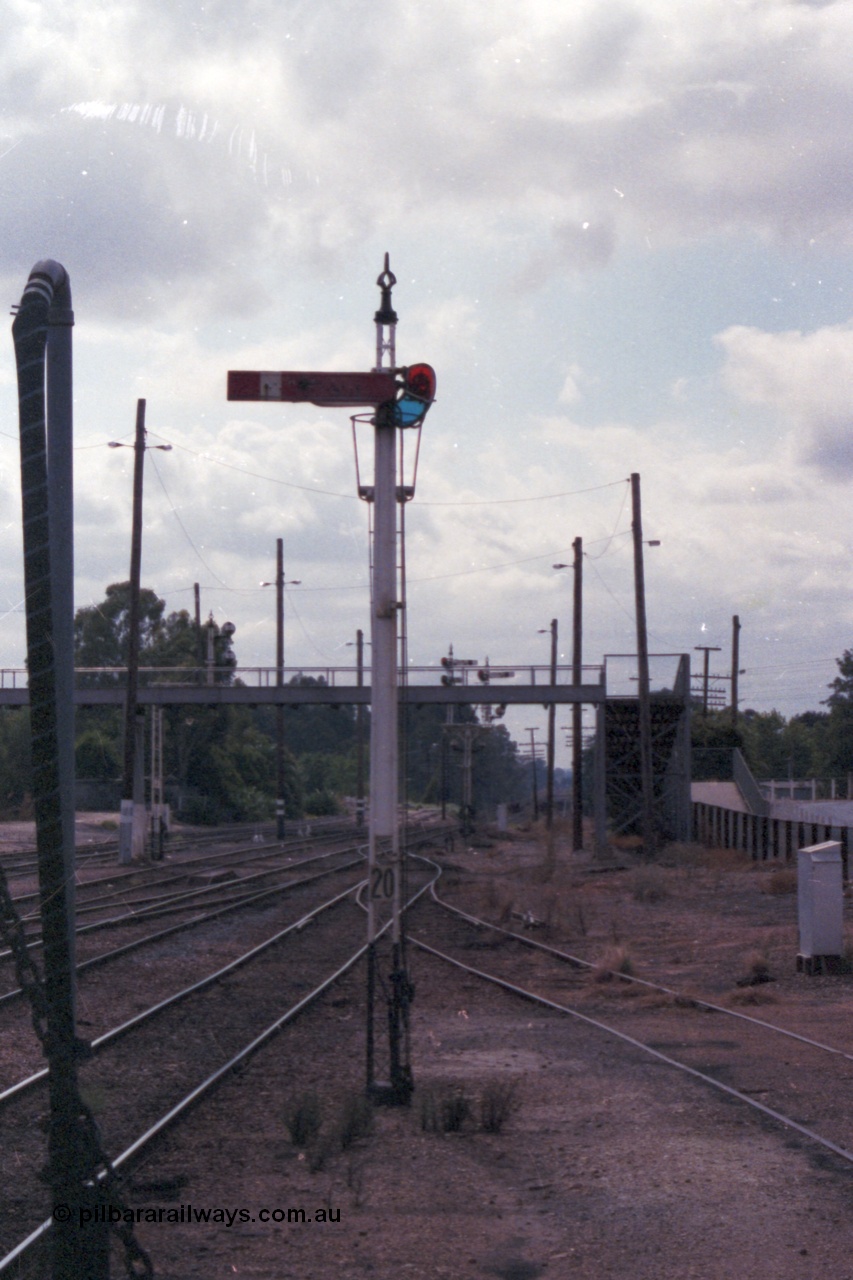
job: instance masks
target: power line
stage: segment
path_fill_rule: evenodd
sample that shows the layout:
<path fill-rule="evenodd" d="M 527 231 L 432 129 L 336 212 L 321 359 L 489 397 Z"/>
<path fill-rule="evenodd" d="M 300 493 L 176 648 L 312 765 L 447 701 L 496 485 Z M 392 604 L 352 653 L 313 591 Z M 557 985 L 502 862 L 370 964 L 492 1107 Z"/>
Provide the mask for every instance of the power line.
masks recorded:
<path fill-rule="evenodd" d="M 615 481 L 576 490 L 514 498 L 502 498 L 475 500 L 419 500 L 418 507 L 434 506 L 453 507 L 476 506 L 492 506 L 545 501 L 567 497 L 580 496 L 620 485 L 627 485 L 628 481 L 621 479 Z M 300 484 L 249 469 L 177 443 L 170 437 L 168 441 L 174 448 L 231 470 L 281 486 L 318 494 L 357 501 L 358 495 L 327 490 L 319 487 Z M 162 435 L 156 438 L 167 440 Z M 157 433 L 149 432 L 151 436 Z"/>
<path fill-rule="evenodd" d="M 449 506 L 453 507 L 472 506 L 491 506 L 543 501 L 582 495 L 621 485 L 628 485 L 628 480 L 621 479 L 616 481 L 581 489 L 527 497 L 473 500 L 419 500 L 418 506 Z"/>
<path fill-rule="evenodd" d="M 172 501 L 155 461 L 152 455 L 151 460 L 155 473 L 175 518 L 190 546 L 202 565 L 216 580 L 223 588 L 230 589 L 208 564 L 193 541 L 181 519 L 175 506 Z"/>

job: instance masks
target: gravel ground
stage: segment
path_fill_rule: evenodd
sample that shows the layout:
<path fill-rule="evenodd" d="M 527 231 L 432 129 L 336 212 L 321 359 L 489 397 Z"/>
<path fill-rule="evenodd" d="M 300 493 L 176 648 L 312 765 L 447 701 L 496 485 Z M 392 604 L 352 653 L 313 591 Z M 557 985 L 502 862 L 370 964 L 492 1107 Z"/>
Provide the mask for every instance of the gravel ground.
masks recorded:
<path fill-rule="evenodd" d="M 364 972 L 356 970 L 155 1148 L 133 1176 L 127 1199 L 143 1216 L 137 1231 L 160 1276 L 175 1280 L 239 1276 L 268 1280 L 388 1280 L 445 1277 L 452 1280 L 621 1279 L 853 1280 L 850 1240 L 853 1174 L 848 1166 L 735 1103 L 595 1030 L 486 986 L 413 949 L 412 1060 L 416 1086 L 411 1108 L 376 1110 L 369 1134 L 344 1134 L 342 1116 L 353 1118 L 364 1083 Z M 540 847 L 521 842 L 457 853 L 445 893 L 459 904 L 498 916 L 527 911 L 547 923 L 547 940 L 597 959 L 618 944 L 641 972 L 730 999 L 758 948 L 774 973 L 774 996 L 762 1013 L 808 1025 L 812 1012 L 829 1039 L 850 1038 L 851 978 L 809 980 L 793 973 L 795 899 L 769 886 L 772 873 L 692 849 L 679 851 L 672 867 L 595 873 L 560 856 L 551 881 L 539 881 Z M 292 1143 L 286 1120 L 293 1102 L 314 1094 L 322 1121 L 319 1137 L 305 1148 Z M 516 1105 L 499 1132 L 483 1132 L 479 1106 L 513 1088 Z M 430 1131 L 435 1108 L 462 1098 L 472 1109 L 459 1132 Z M 411 918 L 412 937 L 435 932 L 431 906 Z M 208 1222 L 186 1222 L 188 1205 L 194 1214 L 221 1211 Z M 287 1221 L 288 1210 L 305 1210 L 306 1222 Z M 466 957 L 488 969 L 488 954 Z"/>

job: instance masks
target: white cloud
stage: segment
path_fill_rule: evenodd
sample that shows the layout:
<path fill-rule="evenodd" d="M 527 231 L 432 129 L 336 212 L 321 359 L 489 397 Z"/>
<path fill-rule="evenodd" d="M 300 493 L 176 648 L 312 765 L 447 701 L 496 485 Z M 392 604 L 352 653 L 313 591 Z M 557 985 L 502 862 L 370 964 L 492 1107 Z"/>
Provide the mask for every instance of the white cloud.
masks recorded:
<path fill-rule="evenodd" d="M 774 409 L 782 422 L 794 424 L 797 432 L 797 452 L 800 459 L 819 468 L 829 479 L 846 480 L 853 471 L 853 333 L 853 324 L 826 327 L 807 334 L 797 331 L 770 333 L 749 327 L 733 326 L 716 338 L 726 355 L 724 374 L 729 386 L 745 401 Z"/>
<path fill-rule="evenodd" d="M 582 388 L 584 380 L 583 369 L 577 364 L 571 364 L 558 395 L 558 403 L 566 405 L 573 404 L 582 398 Z"/>
<path fill-rule="evenodd" d="M 386 248 L 399 275 L 400 359 L 428 359 L 438 370 L 439 399 L 425 426 L 418 499 L 408 513 L 413 652 L 438 656 L 450 640 L 509 659 L 535 650 L 537 629 L 567 607 L 566 584 L 550 568 L 581 534 L 589 548 L 589 653 L 631 646 L 632 588 L 624 478 L 642 473 L 647 534 L 664 542 L 648 560 L 651 625 L 669 648 L 691 647 L 695 632 L 741 610 L 747 654 L 750 632 L 794 637 L 806 609 L 827 620 L 829 654 L 850 643 L 851 617 L 836 603 L 853 533 L 840 504 L 827 503 L 825 483 L 853 472 L 848 413 L 853 356 L 850 250 L 852 4 L 644 0 L 459 4 L 451 0 L 304 0 L 191 6 L 0 0 L 4 40 L 0 55 L 0 278 L 14 303 L 35 260 L 50 255 L 68 266 L 74 291 L 78 444 L 128 435 L 137 396 L 148 397 L 150 432 L 182 446 L 146 472 L 146 576 L 178 605 L 199 578 L 211 607 L 233 614 L 246 657 L 271 653 L 271 605 L 251 584 L 268 576 L 277 535 L 305 591 L 294 604 L 306 626 L 291 642 L 330 651 L 365 620 L 366 512 L 356 500 L 347 415 L 224 402 L 227 368 L 362 368 L 372 363 L 373 284 Z M 114 454 L 78 454 L 78 562 L 83 593 L 127 575 L 129 476 Z M 814 312 L 799 314 L 783 266 L 801 245 L 831 257 L 826 286 L 809 294 Z M 19 531 L 0 531 L 0 596 L 19 599 Z M 11 343 L 0 376 L 0 410 L 14 431 Z M 16 515 L 14 446 L 0 440 L 10 523 Z M 698 288 L 682 250 L 699 245 L 708 269 Z M 725 400 L 712 358 L 715 333 L 724 362 Z M 659 340 L 661 315 L 677 316 L 671 341 Z M 547 496 L 607 484 L 614 487 L 566 499 Z M 774 330 L 770 294 L 786 306 Z"/>

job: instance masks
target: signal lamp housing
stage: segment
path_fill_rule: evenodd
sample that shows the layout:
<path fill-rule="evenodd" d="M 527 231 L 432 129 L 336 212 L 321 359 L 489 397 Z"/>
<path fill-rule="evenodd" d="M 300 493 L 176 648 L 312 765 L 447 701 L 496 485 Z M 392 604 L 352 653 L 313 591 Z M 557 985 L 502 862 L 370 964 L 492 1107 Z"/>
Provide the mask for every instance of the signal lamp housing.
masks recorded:
<path fill-rule="evenodd" d="M 410 366 L 403 370 L 403 385 L 401 394 L 394 404 L 393 409 L 394 425 L 404 428 L 420 426 L 429 408 L 435 399 L 436 385 L 436 375 L 434 369 L 427 363 L 419 363 Z"/>

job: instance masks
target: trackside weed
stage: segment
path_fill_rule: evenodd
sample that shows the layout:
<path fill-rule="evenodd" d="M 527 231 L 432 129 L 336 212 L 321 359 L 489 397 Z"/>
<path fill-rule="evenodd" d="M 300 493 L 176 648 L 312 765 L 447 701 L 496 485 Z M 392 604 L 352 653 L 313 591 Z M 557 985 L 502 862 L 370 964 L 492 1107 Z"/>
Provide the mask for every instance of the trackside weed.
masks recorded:
<path fill-rule="evenodd" d="M 284 1120 L 292 1142 L 295 1146 L 303 1148 L 312 1144 L 319 1133 L 322 1123 L 322 1118 L 320 1102 L 316 1093 L 310 1092 L 300 1095 L 286 1104 Z"/>
<path fill-rule="evenodd" d="M 520 1107 L 517 1081 L 497 1081 L 491 1081 L 484 1087 L 480 1099 L 480 1126 L 483 1132 L 495 1134 L 500 1133 L 512 1113 Z"/>
<path fill-rule="evenodd" d="M 422 1094 L 420 1111 L 421 1127 L 424 1132 L 460 1132 L 471 1114 L 471 1103 L 462 1086 L 452 1085 L 428 1089 Z"/>
<path fill-rule="evenodd" d="M 353 1092 L 344 1098 L 341 1108 L 337 1133 L 342 1151 L 346 1151 L 359 1139 L 368 1137 L 373 1130 L 374 1114 L 373 1105 L 365 1095 Z"/>

